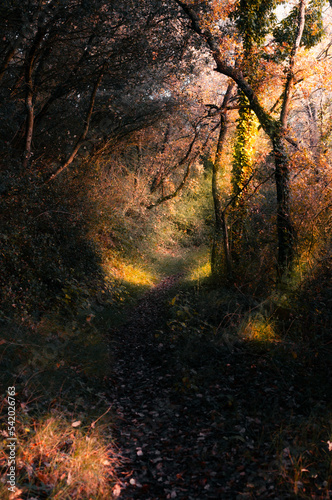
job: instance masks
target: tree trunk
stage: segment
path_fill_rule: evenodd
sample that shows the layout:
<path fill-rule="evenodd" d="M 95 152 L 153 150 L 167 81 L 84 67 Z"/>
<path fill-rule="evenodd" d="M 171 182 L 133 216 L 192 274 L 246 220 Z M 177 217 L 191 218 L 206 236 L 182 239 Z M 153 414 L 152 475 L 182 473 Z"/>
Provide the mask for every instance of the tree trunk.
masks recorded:
<path fill-rule="evenodd" d="M 33 136 L 34 124 L 34 90 L 33 73 L 37 58 L 37 53 L 47 31 L 47 25 L 38 28 L 35 38 L 30 49 L 27 54 L 25 65 L 25 77 L 26 95 L 25 100 L 27 116 L 26 122 L 25 141 L 25 149 L 23 157 L 23 167 L 25 168 L 29 165 L 31 154 L 32 140 Z"/>
<path fill-rule="evenodd" d="M 211 269 L 212 275 L 216 280 L 220 281 L 221 279 L 226 277 L 227 280 L 231 280 L 232 276 L 232 263 L 229 244 L 229 240 L 226 215 L 223 210 L 216 208 L 216 198 L 214 198 L 215 204 L 215 228 L 213 241 L 211 255 Z"/>
<path fill-rule="evenodd" d="M 33 96 L 33 92 L 31 89 L 32 81 L 31 84 L 27 84 L 28 87 L 26 97 L 26 109 L 27 113 L 26 130 L 25 145 L 25 149 L 23 159 L 23 169 L 28 167 L 31 155 L 32 139 L 33 135 L 34 123 L 34 115 Z"/>
<path fill-rule="evenodd" d="M 223 209 L 221 180 L 224 175 L 224 166 L 222 162 L 222 152 L 227 130 L 227 123 L 225 113 L 221 113 L 220 128 L 217 146 L 217 150 L 215 160 L 213 164 L 212 183 L 212 193 L 214 205 L 215 221 L 215 226 L 212 249 L 211 256 L 211 270 L 213 277 L 219 280 L 226 275 L 229 279 L 232 273 L 232 269 L 229 246 L 226 216 Z"/>
<path fill-rule="evenodd" d="M 278 279 L 281 280 L 284 275 L 286 278 L 291 270 L 294 254 L 294 238 L 295 234 L 290 215 L 290 198 L 289 175 L 289 161 L 282 137 L 280 132 L 273 139 L 273 148 L 275 160 L 275 175 L 277 195 L 277 223 L 278 245 Z"/>
<path fill-rule="evenodd" d="M 222 154 L 224 149 L 225 141 L 227 130 L 227 113 L 226 108 L 232 95 L 234 84 L 229 83 L 223 102 L 220 120 L 220 127 L 215 158 L 213 165 L 212 182 L 212 194 L 214 203 L 215 221 L 215 227 L 211 255 L 211 272 L 215 279 L 219 280 L 225 277 L 230 280 L 232 276 L 232 262 L 230 252 L 228 231 L 227 224 L 226 211 L 223 207 L 222 196 L 222 192 L 223 188 L 221 182 L 224 175 L 224 167 Z"/>
<path fill-rule="evenodd" d="M 288 275 L 293 262 L 294 252 L 294 229 L 290 219 L 289 186 L 289 159 L 283 142 L 286 129 L 292 90 L 294 85 L 294 70 L 296 57 L 302 38 L 305 20 L 305 0 L 299 0 L 299 12 L 297 22 L 297 33 L 291 53 L 284 90 L 280 119 L 276 120 L 270 113 L 266 111 L 259 101 L 258 96 L 242 72 L 237 67 L 230 64 L 221 51 L 217 40 L 210 30 L 202 27 L 200 18 L 192 6 L 181 0 L 175 0 L 191 21 L 192 29 L 200 36 L 204 38 L 211 51 L 217 67 L 216 71 L 232 79 L 249 100 L 250 106 L 256 115 L 261 126 L 272 142 L 275 159 L 275 173 L 277 197 L 278 266 L 277 270 L 280 282 L 284 275 Z"/>
<path fill-rule="evenodd" d="M 271 137 L 272 141 L 275 160 L 275 173 L 277 196 L 277 222 L 278 244 L 278 278 L 279 282 L 291 272 L 294 258 L 294 241 L 295 233 L 290 214 L 290 196 L 289 173 L 289 160 L 287 152 L 284 145 L 284 134 L 286 129 L 292 90 L 294 86 L 294 72 L 296 56 L 299 49 L 303 33 L 305 22 L 305 12 L 306 4 L 305 0 L 300 0 L 298 5 L 299 9 L 297 24 L 297 34 L 292 49 L 285 86 L 282 107 L 280 115 L 280 125 L 275 128 L 273 136 Z"/>

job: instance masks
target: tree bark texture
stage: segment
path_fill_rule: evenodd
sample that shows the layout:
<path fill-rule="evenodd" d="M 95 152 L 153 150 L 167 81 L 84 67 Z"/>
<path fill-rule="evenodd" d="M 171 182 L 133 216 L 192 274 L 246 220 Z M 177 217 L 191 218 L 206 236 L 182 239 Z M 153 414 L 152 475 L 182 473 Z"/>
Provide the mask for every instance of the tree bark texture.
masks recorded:
<path fill-rule="evenodd" d="M 230 280 L 232 275 L 232 262 L 231 258 L 227 222 L 226 211 L 223 206 L 222 193 L 222 187 L 221 182 L 224 175 L 223 154 L 227 129 L 227 106 L 232 95 L 233 87 L 233 83 L 229 83 L 223 102 L 220 119 L 220 126 L 216 152 L 212 175 L 212 193 L 214 205 L 215 222 L 214 234 L 211 255 L 211 271 L 213 276 L 218 280 L 225 276 Z"/>
<path fill-rule="evenodd" d="M 297 31 L 296 38 L 293 45 L 291 53 L 287 76 L 285 86 L 283 99 L 281 112 L 280 117 L 280 121 L 283 127 L 287 127 L 287 121 L 289 112 L 289 108 L 291 99 L 291 94 L 294 84 L 294 70 L 297 52 L 299 50 L 304 28 L 305 22 L 305 0 L 300 0 L 299 5 L 299 11 L 297 25 Z"/>
<path fill-rule="evenodd" d="M 26 58 L 25 69 L 25 80 L 26 92 L 25 101 L 27 117 L 26 121 L 25 142 L 25 149 L 23 159 L 23 167 L 27 168 L 30 162 L 32 143 L 34 124 L 34 92 L 33 73 L 35 66 L 37 52 L 42 42 L 47 31 L 47 26 L 39 27 L 34 40 Z"/>
<path fill-rule="evenodd" d="M 290 215 L 290 198 L 289 175 L 289 159 L 283 143 L 282 134 L 276 134 L 273 139 L 273 147 L 275 162 L 275 176 L 277 195 L 277 223 L 278 245 L 278 276 L 279 280 L 290 271 L 294 256 L 294 238 L 295 234 Z"/>

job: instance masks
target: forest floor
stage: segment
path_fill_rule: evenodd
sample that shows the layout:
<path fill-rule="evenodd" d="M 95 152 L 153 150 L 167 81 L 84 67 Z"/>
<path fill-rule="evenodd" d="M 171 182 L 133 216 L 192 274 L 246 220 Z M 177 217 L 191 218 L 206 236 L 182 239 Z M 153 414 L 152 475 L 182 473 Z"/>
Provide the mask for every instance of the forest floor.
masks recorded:
<path fill-rule="evenodd" d="M 173 499 L 220 499 L 269 498 L 283 500 L 289 498 L 332 498 L 332 452 L 331 402 L 327 399 L 331 391 L 331 381 L 326 379 L 326 367 L 319 354 L 303 348 L 291 342 L 250 342 L 240 337 L 230 340 L 227 336 L 209 335 L 199 314 L 186 306 L 177 306 L 187 293 L 181 289 L 180 276 L 176 275 L 164 279 L 143 297 L 122 326 L 110 330 L 109 334 L 113 368 L 107 392 L 115 415 L 114 438 L 123 459 L 117 470 L 119 481 L 114 491 L 119 498 L 152 500 Z"/>

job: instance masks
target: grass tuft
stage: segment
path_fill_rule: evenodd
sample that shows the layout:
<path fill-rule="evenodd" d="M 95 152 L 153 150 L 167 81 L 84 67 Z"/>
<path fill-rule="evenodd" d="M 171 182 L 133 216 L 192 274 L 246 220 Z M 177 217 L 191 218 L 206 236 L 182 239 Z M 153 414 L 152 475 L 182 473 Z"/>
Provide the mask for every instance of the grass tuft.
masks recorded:
<path fill-rule="evenodd" d="M 281 484 L 287 485 L 288 489 L 292 491 L 297 498 L 331 498 L 332 476 L 332 453 L 331 444 L 328 438 L 331 436 L 331 424 L 317 416 L 314 415 L 306 421 L 289 425 L 285 428 L 280 430 L 280 435 L 278 435 L 279 446 L 277 446 L 277 456 L 279 461 L 280 477 Z M 282 442 L 283 446 L 279 447 Z"/>
<path fill-rule="evenodd" d="M 113 498 L 112 492 L 116 484 L 115 466 L 119 461 L 119 457 L 107 443 L 100 430 L 91 429 L 87 432 L 77 428 L 71 423 L 59 415 L 50 417 L 42 421 L 35 422 L 33 426 L 26 426 L 20 430 L 19 442 L 17 456 L 17 488 L 16 495 L 20 491 L 22 496 L 30 495 L 34 497 L 56 500 L 69 500 L 73 498 L 103 500 Z M 9 492 L 2 481 L 2 499 L 11 500 Z M 5 457 L 5 441 L 2 450 L 2 456 Z M 77 421 L 74 425 L 80 425 Z"/>
<path fill-rule="evenodd" d="M 187 280 L 191 282 L 196 282 L 197 285 L 199 285 L 201 281 L 211 276 L 210 248 L 206 246 L 202 246 L 195 252 L 193 252 L 192 259 L 190 263 L 190 267 L 188 269 Z"/>
<path fill-rule="evenodd" d="M 249 317 L 245 320 L 240 328 L 240 336 L 247 340 L 259 341 L 266 342 L 272 341 L 276 341 L 278 338 L 275 331 L 275 326 L 272 320 L 264 317 L 260 313 L 253 316 L 249 315 Z"/>

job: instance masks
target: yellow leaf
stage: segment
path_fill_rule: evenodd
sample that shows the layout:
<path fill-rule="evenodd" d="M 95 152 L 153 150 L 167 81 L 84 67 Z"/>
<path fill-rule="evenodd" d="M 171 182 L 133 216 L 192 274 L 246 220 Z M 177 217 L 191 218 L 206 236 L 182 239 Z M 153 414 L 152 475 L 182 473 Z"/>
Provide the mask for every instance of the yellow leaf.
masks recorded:
<path fill-rule="evenodd" d="M 173 306 L 175 303 L 178 296 L 177 294 L 171 301 L 170 304 Z"/>

